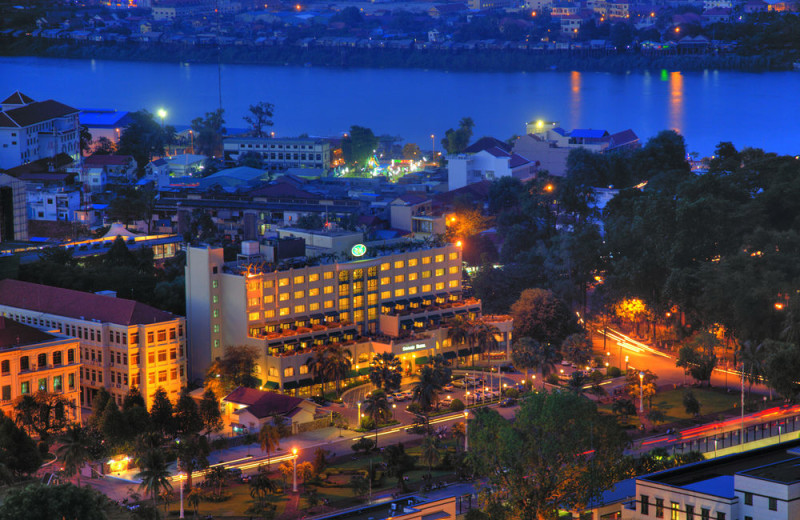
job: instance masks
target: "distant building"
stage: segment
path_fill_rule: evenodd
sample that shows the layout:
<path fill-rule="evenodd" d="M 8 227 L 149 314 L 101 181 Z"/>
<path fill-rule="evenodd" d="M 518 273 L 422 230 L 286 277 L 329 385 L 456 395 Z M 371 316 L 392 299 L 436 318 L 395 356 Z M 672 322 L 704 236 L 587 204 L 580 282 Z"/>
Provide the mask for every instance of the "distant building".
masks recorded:
<path fill-rule="evenodd" d="M 317 405 L 307 400 L 279 393 L 239 387 L 220 400 L 224 411 L 223 415 L 225 423 L 230 426 L 234 433 L 239 433 L 243 431 L 258 432 L 263 425 L 273 421 L 275 417 L 283 417 L 293 433 L 297 430 L 298 425 L 314 421 Z"/>
<path fill-rule="evenodd" d="M 132 300 L 12 280 L 0 280 L 0 315 L 33 326 L 56 330 L 77 340 L 80 346 L 78 358 L 83 365 L 80 371 L 81 403 L 89 407 L 101 386 L 110 392 L 119 406 L 130 388 L 137 386 L 149 407 L 157 388 L 162 387 L 173 401 L 177 399 L 180 390 L 186 383 L 186 362 L 185 319 Z"/>
<path fill-rule="evenodd" d="M 107 110 L 97 109 L 81 109 L 79 116 L 81 125 L 86 126 L 93 138 L 92 149 L 96 148 L 100 138 L 105 138 L 113 143 L 117 144 L 122 133 L 131 121 L 130 113 L 126 111 Z"/>
<path fill-rule="evenodd" d="M 433 211 L 433 202 L 431 198 L 417 193 L 406 193 L 393 200 L 389 205 L 391 228 L 412 233 L 416 237 L 424 238 L 436 235 L 443 235 L 446 231 L 446 215 Z"/>
<path fill-rule="evenodd" d="M 224 159 L 229 164 L 234 164 L 243 158 L 245 154 L 253 153 L 261 159 L 266 169 L 272 171 L 282 171 L 292 168 L 316 168 L 328 171 L 332 166 L 332 151 L 330 142 L 324 139 L 306 138 L 281 138 L 231 137 L 224 139 L 223 146 Z"/>
<path fill-rule="evenodd" d="M 26 241 L 28 237 L 27 213 L 26 206 L 27 198 L 25 182 L 9 175 L 0 173 L 0 243 L 12 241 Z"/>
<path fill-rule="evenodd" d="M 29 187 L 27 191 L 27 207 L 29 220 L 39 220 L 72 222 L 76 220 L 81 209 L 81 191 L 76 187 L 47 187 L 39 185 Z"/>
<path fill-rule="evenodd" d="M 137 167 L 137 162 L 132 156 L 120 155 L 106 155 L 94 154 L 83 159 L 83 163 L 80 172 L 79 180 L 93 191 L 102 191 L 106 189 L 106 184 L 127 184 L 132 182 L 136 179 Z"/>
<path fill-rule="evenodd" d="M 448 190 L 454 190 L 484 180 L 494 180 L 503 177 L 515 177 L 522 180 L 526 180 L 535 176 L 537 169 L 536 164 L 518 153 L 509 152 L 497 145 L 474 153 L 465 153 L 448 156 Z"/>
<path fill-rule="evenodd" d="M 80 143 L 79 110 L 53 100 L 38 102 L 18 91 L 0 102 L 0 168 L 7 169 L 44 158 L 51 158 L 61 153 L 69 155 L 74 161 L 80 156 Z"/>
<path fill-rule="evenodd" d="M 23 324 L 4 315 L 0 315 L 0 408 L 7 416 L 14 417 L 14 400 L 21 396 L 34 394 L 39 391 L 54 393 L 64 397 L 70 405 L 65 412 L 72 422 L 80 423 L 81 419 L 79 370 L 81 369 L 79 341 L 58 333 L 51 332 Z"/>

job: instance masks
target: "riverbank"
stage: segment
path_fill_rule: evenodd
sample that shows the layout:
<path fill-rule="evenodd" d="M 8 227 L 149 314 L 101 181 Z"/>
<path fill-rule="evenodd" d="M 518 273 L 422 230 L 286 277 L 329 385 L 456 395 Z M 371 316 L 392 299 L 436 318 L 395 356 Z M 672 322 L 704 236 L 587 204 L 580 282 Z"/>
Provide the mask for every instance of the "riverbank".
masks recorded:
<path fill-rule="evenodd" d="M 281 66 L 306 66 L 336 68 L 409 69 L 428 69 L 450 71 L 489 72 L 517 72 L 570 71 L 623 73 L 667 70 L 671 71 L 694 72 L 706 70 L 725 70 L 745 72 L 783 71 L 792 69 L 792 60 L 785 56 L 740 56 L 732 54 L 705 54 L 648 56 L 640 53 L 607 54 L 584 50 L 538 51 L 511 49 L 479 49 L 454 51 L 423 49 L 302 47 L 290 45 L 257 47 L 251 46 L 228 46 L 218 49 L 213 46 L 192 46 L 152 43 L 79 42 L 26 37 L 4 41 L 0 48 L 0 56 L 31 56 L 51 58 L 90 59 L 125 61 L 211 63 Z"/>

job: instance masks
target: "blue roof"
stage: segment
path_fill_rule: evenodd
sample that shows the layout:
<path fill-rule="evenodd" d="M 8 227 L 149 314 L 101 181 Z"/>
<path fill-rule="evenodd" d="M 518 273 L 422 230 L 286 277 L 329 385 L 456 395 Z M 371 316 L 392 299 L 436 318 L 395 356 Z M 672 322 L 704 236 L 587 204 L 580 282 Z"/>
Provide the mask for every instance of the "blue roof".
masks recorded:
<path fill-rule="evenodd" d="M 605 130 L 583 129 L 575 129 L 570 132 L 570 137 L 579 138 L 589 138 L 598 139 L 603 137 L 608 134 Z"/>
<path fill-rule="evenodd" d="M 99 128 L 105 127 L 112 128 L 127 126 L 129 122 L 129 112 L 125 111 L 94 109 L 82 109 L 79 115 L 80 123 L 85 126 Z"/>
<path fill-rule="evenodd" d="M 696 482 L 682 486 L 685 489 L 724 498 L 735 498 L 734 487 L 734 475 L 724 475 Z"/>
<path fill-rule="evenodd" d="M 619 502 L 636 496 L 636 478 L 631 478 L 615 483 L 613 487 L 603 492 L 602 496 L 598 500 L 594 500 L 587 506 L 590 508 L 594 508 Z"/>

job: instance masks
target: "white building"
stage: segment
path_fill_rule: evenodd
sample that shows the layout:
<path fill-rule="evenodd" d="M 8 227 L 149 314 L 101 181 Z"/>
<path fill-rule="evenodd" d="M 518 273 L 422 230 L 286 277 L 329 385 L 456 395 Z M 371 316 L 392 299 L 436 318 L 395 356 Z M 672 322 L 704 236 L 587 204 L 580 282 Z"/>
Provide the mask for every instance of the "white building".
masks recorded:
<path fill-rule="evenodd" d="M 0 103 L 0 168 L 8 169 L 44 158 L 54 157 L 61 153 L 71 156 L 73 160 L 77 160 L 80 154 L 79 110 L 53 100 L 38 102 L 17 91 Z"/>
<path fill-rule="evenodd" d="M 27 197 L 28 220 L 65 221 L 70 222 L 76 219 L 76 214 L 81 208 L 81 192 L 76 188 L 69 189 L 62 187 L 47 187 L 39 185 L 37 186 L 28 186 Z"/>
<path fill-rule="evenodd" d="M 800 518 L 800 441 L 794 440 L 789 442 L 705 461 L 637 478 L 634 500 L 622 509 L 622 520 L 646 520 L 664 518 L 679 520 L 794 520 Z"/>
<path fill-rule="evenodd" d="M 515 153 L 510 153 L 498 147 L 492 147 L 473 154 L 467 153 L 448 156 L 448 187 L 450 191 L 484 180 L 494 180 L 503 177 L 514 176 L 524 180 L 534 176 L 536 171 L 535 165 L 523 156 Z"/>

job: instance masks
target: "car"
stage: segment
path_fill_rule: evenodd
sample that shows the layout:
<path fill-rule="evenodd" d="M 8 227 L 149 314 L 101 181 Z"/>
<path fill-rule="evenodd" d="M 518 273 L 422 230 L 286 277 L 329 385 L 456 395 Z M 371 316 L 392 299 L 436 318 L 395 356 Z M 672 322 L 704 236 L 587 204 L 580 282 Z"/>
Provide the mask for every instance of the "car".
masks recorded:
<path fill-rule="evenodd" d="M 227 468 L 228 478 L 233 479 L 239 479 L 241 478 L 243 473 L 242 472 L 241 468 Z"/>
<path fill-rule="evenodd" d="M 567 366 L 567 367 L 571 366 L 571 362 L 570 362 L 566 360 L 562 360 L 561 363 L 562 366 Z"/>
<path fill-rule="evenodd" d="M 395 401 L 396 400 L 394 394 L 387 394 L 386 397 L 387 402 L 391 403 Z"/>
<path fill-rule="evenodd" d="M 397 402 L 401 402 L 406 400 L 405 394 L 401 392 L 396 392 L 398 393 L 392 394 L 393 399 Z"/>
<path fill-rule="evenodd" d="M 454 391 L 454 385 L 449 383 L 449 384 L 444 385 L 442 388 L 442 390 L 446 392 L 450 392 Z"/>
<path fill-rule="evenodd" d="M 243 475 L 239 478 L 239 482 L 242 483 L 249 483 L 251 479 L 252 478 L 248 475 Z"/>
<path fill-rule="evenodd" d="M 459 388 L 465 388 L 466 384 L 464 380 L 462 379 L 457 379 L 452 382 L 452 384 L 453 386 Z"/>
<path fill-rule="evenodd" d="M 516 405 L 517 403 L 516 399 L 511 398 L 507 398 L 503 400 L 502 400 L 499 405 L 501 407 L 510 407 Z"/>

